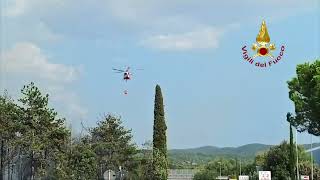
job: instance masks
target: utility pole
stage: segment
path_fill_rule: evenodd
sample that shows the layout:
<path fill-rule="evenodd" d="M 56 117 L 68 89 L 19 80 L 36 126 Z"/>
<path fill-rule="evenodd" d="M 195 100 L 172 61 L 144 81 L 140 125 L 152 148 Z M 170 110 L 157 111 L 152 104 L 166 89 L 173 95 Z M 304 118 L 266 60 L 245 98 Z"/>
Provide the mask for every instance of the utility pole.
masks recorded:
<path fill-rule="evenodd" d="M 23 179 L 23 175 L 22 164 L 21 151 L 19 147 L 19 176 L 20 176 L 19 180 L 22 180 Z"/>
<path fill-rule="evenodd" d="M 298 160 L 299 162 L 298 148 L 298 131 L 296 128 L 296 154 L 297 160 L 296 164 L 297 168 L 296 166 L 297 172 L 297 180 L 301 179 L 299 177 L 299 164 Z"/>
<path fill-rule="evenodd" d="M 123 176 L 122 172 L 122 168 L 123 167 L 119 166 L 120 179 L 120 180 L 124 179 L 121 177 Z"/>
<path fill-rule="evenodd" d="M 221 173 L 221 162 L 218 162 L 220 166 L 220 179 L 222 174 Z"/>
<path fill-rule="evenodd" d="M 313 180 L 313 150 L 312 152 L 313 145 L 313 141 L 312 136 L 314 135 L 310 134 L 311 138 L 311 152 L 310 150 L 311 156 L 311 180 Z"/>
<path fill-rule="evenodd" d="M 4 141 L 5 140 L 1 139 L 1 150 L 0 151 L 1 155 L 0 160 L 1 158 L 0 162 L 1 160 L 0 165 L 0 180 L 3 180 L 4 168 L 4 153 L 5 155 L 4 150 Z"/>
<path fill-rule="evenodd" d="M 242 175 L 241 168 L 241 158 L 239 162 L 240 168 L 240 174 L 238 175 Z"/>
<path fill-rule="evenodd" d="M 13 179 L 13 175 L 15 164 L 14 162 L 11 166 L 11 170 L 10 179 L 11 180 Z"/>
<path fill-rule="evenodd" d="M 9 157 L 8 159 L 7 162 L 8 160 L 7 165 L 7 179 L 10 180 L 11 168 L 11 163 Z M 7 148 L 7 155 L 9 155 L 10 151 L 9 153 L 9 148 Z"/>

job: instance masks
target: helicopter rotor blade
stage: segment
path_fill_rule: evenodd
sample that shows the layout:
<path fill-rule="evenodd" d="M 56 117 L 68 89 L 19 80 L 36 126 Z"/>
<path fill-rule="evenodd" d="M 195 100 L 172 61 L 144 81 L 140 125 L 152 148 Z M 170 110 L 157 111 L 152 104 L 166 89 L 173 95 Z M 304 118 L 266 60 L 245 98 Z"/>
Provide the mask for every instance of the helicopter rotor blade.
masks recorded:
<path fill-rule="evenodd" d="M 123 70 L 113 68 L 112 70 L 120 72 L 126 72 Z"/>

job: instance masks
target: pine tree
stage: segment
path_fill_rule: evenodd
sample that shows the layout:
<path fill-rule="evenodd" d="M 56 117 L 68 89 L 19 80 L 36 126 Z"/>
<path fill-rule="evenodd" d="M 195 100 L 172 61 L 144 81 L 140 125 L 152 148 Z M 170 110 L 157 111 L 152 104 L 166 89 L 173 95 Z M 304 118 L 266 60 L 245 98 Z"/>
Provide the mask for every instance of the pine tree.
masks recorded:
<path fill-rule="evenodd" d="M 40 89 L 33 84 L 35 83 L 31 83 L 23 88 L 21 92 L 24 96 L 18 100 L 22 103 L 22 108 L 23 115 L 21 121 L 22 126 L 21 131 L 20 145 L 23 147 L 24 155 L 29 159 L 30 163 L 29 167 L 30 169 L 30 179 L 39 179 L 48 175 L 50 169 L 53 164 L 52 160 L 54 160 L 57 153 L 61 152 L 68 141 L 70 134 L 68 130 L 64 126 L 65 119 L 58 118 L 57 112 L 56 112 L 48 106 L 49 98 L 48 94 L 42 96 Z"/>
<path fill-rule="evenodd" d="M 0 95 L 0 180 L 3 180 L 4 178 L 5 167 L 9 167 L 12 165 L 11 163 L 17 153 L 16 146 L 15 146 L 19 140 L 17 136 L 16 137 L 16 132 L 18 132 L 18 123 L 17 123 L 21 116 L 21 112 L 19 108 L 15 103 L 11 97 L 9 96 L 7 91 L 5 91 L 4 95 Z M 7 171 L 7 176 L 9 176 L 10 172 L 10 168 L 8 168 Z"/>
<path fill-rule="evenodd" d="M 167 140 L 166 133 L 167 127 L 165 121 L 164 109 L 163 100 L 161 89 L 159 85 L 157 85 L 156 88 L 155 96 L 154 111 L 154 119 L 153 140 L 153 172 L 152 172 L 154 180 L 166 180 L 168 175 L 167 169 L 168 165 L 167 158 Z"/>
<path fill-rule="evenodd" d="M 121 165 L 124 169 L 129 171 L 133 168 L 131 163 L 134 161 L 134 157 L 137 152 L 135 144 L 132 142 L 132 138 L 131 129 L 129 130 L 124 127 L 120 118 L 109 114 L 104 117 L 104 119 L 98 122 L 98 127 L 93 128 L 91 131 L 92 143 L 92 147 L 94 151 L 97 156 L 98 163 L 103 172 L 109 169 L 117 171 Z M 100 174 L 101 177 L 104 174 Z"/>
<path fill-rule="evenodd" d="M 289 157 L 289 161 L 290 175 L 291 180 L 295 180 L 296 179 L 295 176 L 295 159 L 296 159 L 295 157 L 293 137 L 292 127 L 291 120 L 291 115 L 289 112 L 287 115 L 287 120 L 290 124 L 290 149 L 289 153 L 290 153 Z"/>

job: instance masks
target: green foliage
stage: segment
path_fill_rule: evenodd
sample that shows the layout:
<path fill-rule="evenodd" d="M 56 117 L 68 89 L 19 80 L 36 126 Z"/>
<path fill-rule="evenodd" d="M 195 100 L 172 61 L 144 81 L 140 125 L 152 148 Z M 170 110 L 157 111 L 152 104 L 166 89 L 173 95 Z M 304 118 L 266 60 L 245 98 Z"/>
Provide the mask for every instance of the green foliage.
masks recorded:
<path fill-rule="evenodd" d="M 159 85 L 157 85 L 156 88 L 155 96 L 154 109 L 154 117 L 153 138 L 153 171 L 152 169 L 153 175 L 153 179 L 156 180 L 160 180 L 167 179 L 168 174 L 167 169 L 168 169 L 167 152 L 167 139 L 166 134 L 167 126 L 166 126 L 164 110 L 163 99 L 161 89 Z"/>
<path fill-rule="evenodd" d="M 84 180 L 95 179 L 96 169 L 97 164 L 96 161 L 96 155 L 89 147 L 85 145 L 79 144 L 74 147 L 69 158 L 69 163 L 72 169 L 74 179 L 82 179 Z"/>
<path fill-rule="evenodd" d="M 91 129 L 88 135 L 76 141 L 71 141 L 71 133 L 65 126 L 65 119 L 57 118 L 57 113 L 52 109 L 48 107 L 49 95 L 43 95 L 33 82 L 21 89 L 22 96 L 19 100 L 22 105 L 15 104 L 6 94 L 0 97 L 0 122 L 1 154 L 1 172 L 3 172 L 6 165 L 15 164 L 19 163 L 21 167 L 17 171 L 19 175 L 23 179 L 64 179 L 68 180 L 79 179 L 95 179 L 103 173 L 107 169 L 112 169 L 117 171 L 120 165 L 128 177 L 134 177 L 140 162 L 135 156 L 137 152 L 136 146 L 132 142 L 131 130 L 128 130 L 123 127 L 120 118 L 109 115 L 103 120 L 99 122 L 97 127 Z M 10 151 L 6 151 L 9 147 Z"/>
<path fill-rule="evenodd" d="M 139 163 L 139 164 L 137 167 L 135 174 L 135 178 L 132 179 L 143 180 L 152 180 L 152 165 L 153 161 L 152 160 L 153 156 L 152 147 L 153 146 L 151 141 L 148 141 L 143 144 L 142 143 L 142 148 L 137 155 L 136 158 Z"/>
<path fill-rule="evenodd" d="M 109 169 L 117 171 L 120 166 L 126 173 L 127 177 L 136 177 L 137 162 L 135 156 L 137 152 L 136 147 L 132 142 L 132 138 L 131 131 L 124 128 L 120 119 L 111 115 L 107 115 L 102 121 L 98 122 L 98 126 L 90 130 L 90 134 L 74 142 L 74 144 L 68 152 L 63 154 L 59 162 L 60 165 L 55 174 L 55 177 L 59 177 L 61 179 L 78 179 L 78 180 L 102 178 L 104 172 Z"/>
<path fill-rule="evenodd" d="M 21 116 L 21 112 L 19 108 L 14 102 L 8 95 L 6 91 L 5 94 L 2 96 L 0 96 L 0 136 L 1 140 L 6 140 L 6 141 L 15 139 L 16 137 L 16 133 L 18 132 L 19 128 L 18 123 L 19 119 Z"/>
<path fill-rule="evenodd" d="M 32 83 L 23 88 L 21 92 L 24 96 L 18 100 L 22 103 L 22 107 L 21 107 L 23 114 L 21 118 L 21 135 L 22 133 L 20 144 L 22 148 L 24 154 L 30 159 L 31 165 L 31 176 L 40 178 L 48 175 L 48 172 L 46 170 L 50 166 L 55 154 L 61 150 L 63 146 L 67 143 L 70 133 L 64 126 L 64 119 L 57 118 L 57 113 L 52 109 L 48 108 L 48 99 L 49 95 L 47 93 L 44 97 L 38 88 Z"/>
<path fill-rule="evenodd" d="M 203 170 L 199 171 L 201 172 L 195 174 L 193 180 L 215 180 L 217 176 L 220 176 L 216 173 L 218 172 Z"/>
<path fill-rule="evenodd" d="M 311 176 L 312 172 L 311 174 L 312 169 L 311 164 L 310 162 L 305 161 L 300 163 L 299 164 L 299 169 L 300 175 L 308 175 L 310 178 L 311 180 Z M 320 179 L 320 170 L 319 166 L 314 164 L 313 167 L 313 179 L 316 180 Z"/>
<path fill-rule="evenodd" d="M 70 131 L 65 126 L 65 119 L 58 118 L 57 112 L 53 109 L 49 108 L 49 94 L 43 95 L 33 82 L 21 89 L 22 96 L 19 100 L 20 104 L 18 105 L 6 94 L 0 96 L 0 153 L 1 157 L 0 176 L 1 180 L 3 176 L 2 172 L 11 172 L 7 168 L 14 164 L 18 165 L 15 170 L 20 179 L 60 179 L 71 180 L 94 179 L 101 178 L 102 173 L 107 169 L 111 169 L 115 171 L 121 166 L 126 178 L 133 179 L 149 179 L 152 166 L 152 150 L 148 156 L 137 157 L 138 150 L 132 140 L 131 130 L 127 130 L 122 124 L 120 118 L 109 115 L 105 116 L 103 120 L 99 122 L 97 127 L 90 129 L 90 133 L 78 140 L 72 140 Z"/>
<path fill-rule="evenodd" d="M 132 170 L 134 168 L 133 165 L 134 157 L 137 153 L 136 146 L 132 143 L 132 139 L 131 130 L 127 130 L 122 126 L 122 122 L 119 118 L 109 115 L 107 115 L 102 121 L 98 122 L 98 126 L 91 130 L 92 143 L 92 147 L 97 156 L 99 165 L 104 171 L 108 169 L 117 170 L 120 166 L 124 169 L 128 171 Z"/>
<path fill-rule="evenodd" d="M 248 176 L 252 177 L 252 179 L 257 179 L 258 175 L 257 171 L 257 167 L 255 163 L 249 163 L 251 162 L 244 164 L 244 166 L 242 168 L 242 173 L 240 174 L 245 175 L 250 175 Z"/>
<path fill-rule="evenodd" d="M 272 175 L 274 180 L 278 180 L 285 179 L 290 176 L 290 150 L 291 145 L 284 141 L 280 145 L 272 147 L 269 151 L 265 153 L 263 157 L 264 159 L 262 166 L 264 170 L 268 170 L 272 171 Z M 298 146 L 298 150 L 299 162 L 307 162 L 310 160 L 310 156 L 307 154 L 302 146 Z"/>
<path fill-rule="evenodd" d="M 221 169 L 221 175 L 224 176 L 233 177 L 233 178 L 238 176 L 240 171 L 240 167 L 238 166 L 239 162 L 240 161 L 236 158 L 230 159 L 225 159 L 219 158 L 221 159 L 214 159 L 216 160 L 210 162 L 203 167 L 202 168 L 201 167 L 199 172 L 195 174 L 194 179 L 195 180 L 213 180 L 220 176 L 220 167 Z M 242 167 L 243 169 L 247 169 L 249 170 L 248 164 L 242 162 Z"/>
<path fill-rule="evenodd" d="M 6 91 L 3 96 L 0 96 L 0 179 L 1 177 L 2 179 L 5 168 L 13 159 L 13 157 L 15 157 L 17 153 L 17 148 L 16 144 L 18 140 L 17 132 L 18 133 L 19 132 L 19 128 L 20 128 L 18 124 L 19 119 L 21 116 L 21 112 L 19 108 L 14 102 L 8 95 Z"/>
<path fill-rule="evenodd" d="M 286 144 L 282 144 L 278 147 L 275 147 L 270 150 L 267 154 L 266 159 L 265 169 L 268 170 L 272 171 L 273 180 L 274 179 L 285 179 L 290 176 L 289 161 L 289 146 Z"/>
<path fill-rule="evenodd" d="M 168 175 L 167 165 L 167 161 L 166 157 L 160 150 L 154 149 L 153 150 L 153 156 L 152 171 L 153 171 L 152 175 L 152 179 L 155 180 L 166 180 Z"/>
<path fill-rule="evenodd" d="M 243 146 L 237 147 L 229 147 L 221 148 L 212 146 L 208 146 L 196 148 L 188 149 L 178 149 L 168 150 L 169 160 L 170 158 L 170 164 L 185 165 L 190 166 L 190 163 L 194 163 L 199 164 L 207 163 L 212 160 L 213 160 L 217 157 L 222 157 L 228 159 L 236 157 L 242 158 L 240 159 L 252 160 L 254 159 L 257 153 L 262 152 L 267 150 L 272 146 L 270 145 L 260 144 L 254 143 L 256 144 L 248 144 Z"/>
<path fill-rule="evenodd" d="M 272 180 L 285 180 L 291 178 L 291 174 L 290 157 L 291 145 L 284 141 L 279 145 L 271 147 L 268 151 L 258 154 L 255 158 L 253 162 L 242 162 L 242 174 L 249 175 L 253 179 L 258 179 L 257 171 L 260 170 L 272 171 Z M 217 159 L 212 161 L 201 167 L 199 172 L 195 174 L 194 180 L 212 180 L 219 176 L 219 170 L 220 166 L 219 162 L 221 162 L 221 172 L 222 176 L 236 177 L 238 174 L 239 166 L 236 164 L 240 164 L 234 159 Z M 306 153 L 303 146 L 298 146 L 299 166 L 299 171 L 301 175 L 307 175 L 311 176 L 311 170 L 310 155 Z M 314 164 L 314 179 L 319 179 L 320 175 L 320 171 L 319 166 Z M 297 174 L 294 170 L 293 175 Z M 294 148 L 294 153 L 296 153 L 295 150 Z"/>
<path fill-rule="evenodd" d="M 155 98 L 154 111 L 154 120 L 153 139 L 153 145 L 154 149 L 158 149 L 166 158 L 167 155 L 166 133 L 167 127 L 165 121 L 164 109 L 163 100 L 161 89 L 159 85 L 157 85 L 156 88 Z"/>
<path fill-rule="evenodd" d="M 84 139 L 73 140 L 73 144 L 70 144 L 67 151 L 57 154 L 56 165 L 53 173 L 51 177 L 54 179 L 75 180 L 85 180 L 96 179 L 97 160 L 96 155 L 93 151 L 88 143 L 84 142 Z"/>
<path fill-rule="evenodd" d="M 292 118 L 291 123 L 301 131 L 308 131 L 308 133 L 318 136 L 320 135 L 320 120 L 319 122 L 320 116 L 320 60 L 316 60 L 315 62 L 311 63 L 307 63 L 298 65 L 296 70 L 297 76 L 292 79 L 293 80 L 288 81 L 289 95 L 290 99 L 294 102 L 295 108 L 295 114 L 296 114 L 294 118 Z"/>

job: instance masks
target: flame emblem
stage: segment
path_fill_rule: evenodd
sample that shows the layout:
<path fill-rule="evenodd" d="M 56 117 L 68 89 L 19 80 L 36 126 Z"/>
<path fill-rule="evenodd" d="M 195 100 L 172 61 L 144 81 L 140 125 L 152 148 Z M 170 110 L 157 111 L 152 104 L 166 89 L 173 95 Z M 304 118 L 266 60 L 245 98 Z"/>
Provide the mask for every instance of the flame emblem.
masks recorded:
<path fill-rule="evenodd" d="M 253 57 L 253 59 L 259 56 L 268 56 L 272 58 L 273 58 L 273 56 L 270 52 L 276 49 L 275 44 L 269 44 L 270 42 L 270 38 L 265 21 L 263 19 L 263 21 L 261 25 L 260 30 L 256 38 L 256 43 L 253 44 L 252 49 L 254 51 L 256 51 L 256 53 Z"/>
<path fill-rule="evenodd" d="M 270 41 L 270 36 L 269 36 L 265 21 L 263 21 L 258 35 L 257 34 L 256 41 L 258 43 L 269 43 Z"/>

